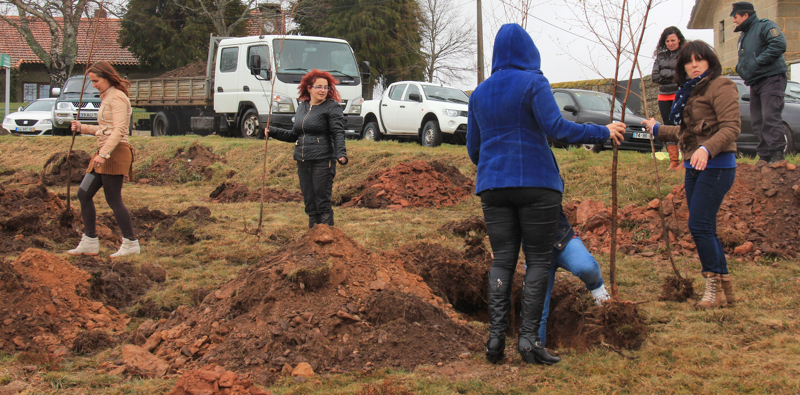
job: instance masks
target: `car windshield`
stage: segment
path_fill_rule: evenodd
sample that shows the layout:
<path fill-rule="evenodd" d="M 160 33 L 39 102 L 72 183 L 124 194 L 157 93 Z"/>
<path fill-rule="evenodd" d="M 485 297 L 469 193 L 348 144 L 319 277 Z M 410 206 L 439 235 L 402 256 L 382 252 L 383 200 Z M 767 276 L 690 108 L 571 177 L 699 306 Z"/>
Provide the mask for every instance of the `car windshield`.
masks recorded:
<path fill-rule="evenodd" d="M 55 101 L 51 100 L 37 100 L 32 103 L 23 110 L 26 111 L 52 111 Z"/>
<path fill-rule="evenodd" d="M 462 104 L 468 104 L 469 98 L 464 92 L 458 89 L 438 86 L 423 85 L 423 90 L 427 99 L 432 100 L 439 101 L 452 102 Z"/>
<path fill-rule="evenodd" d="M 789 99 L 796 100 L 800 100 L 800 83 L 792 81 L 789 81 L 786 88 L 785 93 L 787 98 Z"/>
<path fill-rule="evenodd" d="M 317 69 L 330 72 L 335 77 L 345 76 L 354 77 L 358 75 L 358 70 L 352 50 L 347 43 L 310 40 L 281 40 L 275 39 L 273 43 L 274 55 L 276 60 L 278 73 L 298 74 L 304 75 L 313 69 Z"/>
<path fill-rule="evenodd" d="M 81 84 L 85 78 L 82 76 L 69 78 L 66 84 L 63 93 L 68 94 L 80 94 L 81 90 Z M 86 78 L 84 94 L 97 94 L 100 92 L 95 88 L 93 87 L 90 79 Z"/>
<path fill-rule="evenodd" d="M 600 92 L 580 91 L 574 93 L 581 107 L 582 108 L 587 110 L 603 112 L 607 112 L 611 110 L 611 103 L 612 97 L 608 94 Z M 617 100 L 615 100 L 614 109 L 615 112 L 619 112 L 623 105 Z M 626 114 L 634 115 L 630 108 L 626 108 Z"/>

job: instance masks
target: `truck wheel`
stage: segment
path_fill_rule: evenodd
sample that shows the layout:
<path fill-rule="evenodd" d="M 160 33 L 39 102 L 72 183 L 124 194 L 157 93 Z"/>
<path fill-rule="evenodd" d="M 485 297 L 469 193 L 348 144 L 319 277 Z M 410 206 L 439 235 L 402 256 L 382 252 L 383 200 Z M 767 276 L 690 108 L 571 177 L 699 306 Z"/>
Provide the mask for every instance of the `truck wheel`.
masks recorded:
<path fill-rule="evenodd" d="M 428 147 L 436 147 L 442 144 L 443 137 L 439 127 L 438 121 L 434 120 L 430 120 L 424 125 L 421 137 L 421 145 Z"/>
<path fill-rule="evenodd" d="M 786 144 L 784 152 L 785 152 L 785 155 L 791 155 L 797 152 L 794 145 L 794 141 L 792 133 L 792 130 L 786 125 L 784 125 L 784 136 L 786 140 Z"/>
<path fill-rule="evenodd" d="M 166 112 L 160 111 L 153 118 L 151 134 L 154 137 L 161 137 L 175 134 L 175 130 L 177 125 L 174 124 L 172 116 L 170 118 Z"/>
<path fill-rule="evenodd" d="M 240 123 L 240 134 L 242 138 L 250 139 L 261 138 L 262 134 L 259 125 L 258 113 L 256 109 L 250 108 L 245 113 Z"/>
<path fill-rule="evenodd" d="M 368 122 L 364 128 L 361 136 L 362 140 L 366 140 L 379 141 L 381 138 L 381 134 L 378 128 L 378 125 L 374 122 Z"/>
<path fill-rule="evenodd" d="M 70 136 L 72 131 L 68 128 L 53 128 L 52 130 L 53 136 Z"/>

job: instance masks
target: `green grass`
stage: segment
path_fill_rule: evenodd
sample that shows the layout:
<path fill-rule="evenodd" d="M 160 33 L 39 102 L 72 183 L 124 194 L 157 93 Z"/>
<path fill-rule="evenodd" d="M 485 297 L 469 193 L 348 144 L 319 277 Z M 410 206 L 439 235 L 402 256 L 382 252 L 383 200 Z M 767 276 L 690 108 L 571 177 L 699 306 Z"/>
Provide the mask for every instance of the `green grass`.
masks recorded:
<path fill-rule="evenodd" d="M 442 366 L 422 366 L 412 371 L 386 370 L 317 376 L 302 384 L 286 377 L 268 389 L 275 394 L 445 394 L 614 393 L 626 394 L 697 393 L 762 393 L 793 394 L 800 391 L 800 270 L 797 260 L 741 261 L 731 257 L 729 263 L 742 302 L 734 308 L 712 311 L 696 311 L 687 303 L 657 302 L 663 278 L 672 272 L 668 260 L 619 255 L 617 260 L 619 288 L 624 300 L 641 301 L 651 333 L 641 350 L 625 353 L 637 359 L 629 359 L 603 348 L 585 352 L 562 350 L 563 361 L 554 367 L 522 366 L 517 356 L 512 364 L 496 366 L 485 363 L 480 354 Z M 265 204 L 263 227 L 266 234 L 276 235 L 278 242 L 245 233 L 259 225 L 259 203 L 212 204 L 203 201 L 221 181 L 240 182 L 257 189 L 262 183 L 265 142 L 226 138 L 181 136 L 164 138 L 136 137 L 130 138 L 137 151 L 137 172 L 161 158 L 171 158 L 178 148 L 188 148 L 194 141 L 206 145 L 226 161 L 215 165 L 214 179 L 167 186 L 127 184 L 123 190 L 126 205 L 131 209 L 146 207 L 172 214 L 196 204 L 210 208 L 214 221 L 192 229 L 201 242 L 188 246 L 151 241 L 143 246 L 143 253 L 133 261 L 157 263 L 167 270 L 167 282 L 148 291 L 144 297 L 167 309 L 191 304 L 195 289 L 213 289 L 235 277 L 239 271 L 280 247 L 280 242 L 299 238 L 307 229 L 302 202 Z M 463 248 L 462 239 L 437 230 L 447 222 L 481 214 L 479 198 L 472 196 L 456 206 L 431 209 L 379 210 L 335 207 L 337 227 L 369 250 L 391 250 L 408 243 L 425 241 L 451 248 Z M 29 394 L 165 394 L 175 385 L 175 378 L 144 380 L 97 373 L 99 363 L 117 358 L 110 349 L 94 357 L 66 357 L 55 370 L 25 371 L 18 357 L 0 354 L 0 384 L 18 380 L 37 383 Z M 444 145 L 431 150 L 413 143 L 348 141 L 349 165 L 337 167 L 333 198 L 340 197 L 345 187 L 358 182 L 371 173 L 413 160 L 436 160 L 455 166 L 465 175 L 474 179 L 476 169 L 467 157 L 465 146 Z M 565 201 L 593 198 L 611 205 L 610 171 L 612 158 L 610 150 L 595 154 L 577 149 L 554 149 L 566 182 Z M 0 136 L 0 171 L 39 170 L 51 153 L 68 150 L 70 137 L 26 137 Z M 624 151 L 619 153 L 619 206 L 643 205 L 658 196 L 651 155 Z M 270 140 L 267 149 L 265 186 L 299 191 L 292 145 Z M 701 288 L 699 265 L 696 257 L 677 257 L 676 265 Z M 665 172 L 666 162 L 658 162 L 662 196 L 683 181 L 678 172 Z M 94 151 L 96 140 L 82 137 L 75 140 L 75 149 Z M 609 256 L 598 254 L 596 258 L 607 276 Z M 94 199 L 99 213 L 110 211 L 103 198 Z M 58 185 L 50 189 L 62 194 L 67 188 Z M 188 224 L 174 225 L 188 233 Z M 236 173 L 228 179 L 224 176 L 229 169 Z M 793 155 L 788 161 L 798 165 L 798 158 Z M 58 253 L 70 246 L 64 245 L 53 251 Z M 739 161 L 755 163 L 751 157 Z M 141 321 L 133 320 L 131 330 Z"/>

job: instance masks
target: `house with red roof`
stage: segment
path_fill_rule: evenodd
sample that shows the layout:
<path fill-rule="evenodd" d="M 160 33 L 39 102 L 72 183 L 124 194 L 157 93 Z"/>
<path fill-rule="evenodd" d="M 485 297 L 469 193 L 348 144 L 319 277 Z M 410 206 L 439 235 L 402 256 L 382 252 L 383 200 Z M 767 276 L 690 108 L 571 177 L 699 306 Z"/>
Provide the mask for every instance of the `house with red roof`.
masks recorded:
<path fill-rule="evenodd" d="M 99 17 L 101 18 L 82 18 L 78 28 L 77 39 L 78 51 L 76 63 L 72 70 L 73 75 L 81 74 L 85 70 L 87 61 L 108 60 L 124 78 L 145 78 L 155 75 L 149 70 L 142 70 L 136 57 L 125 48 L 121 48 L 118 43 L 118 34 L 121 28 L 121 19 Z M 43 62 L 35 55 L 22 36 L 13 26 L 0 19 L 0 53 L 9 54 L 11 58 L 12 69 L 17 69 L 16 83 L 11 87 L 13 100 L 29 103 L 38 98 L 50 96 L 50 76 Z M 48 49 L 51 44 L 51 38 L 47 24 L 39 19 L 29 22 L 30 29 L 42 48 Z M 13 22 L 19 20 L 19 16 L 5 16 Z M 61 23 L 62 18 L 56 18 L 57 23 Z M 91 59 L 88 58 L 91 51 Z"/>

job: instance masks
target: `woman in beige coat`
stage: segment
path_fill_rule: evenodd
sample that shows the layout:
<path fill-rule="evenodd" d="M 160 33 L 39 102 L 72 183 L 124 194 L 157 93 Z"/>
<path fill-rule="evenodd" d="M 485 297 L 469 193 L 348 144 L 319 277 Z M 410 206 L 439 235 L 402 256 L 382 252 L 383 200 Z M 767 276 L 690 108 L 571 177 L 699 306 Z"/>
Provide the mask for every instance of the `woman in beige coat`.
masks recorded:
<path fill-rule="evenodd" d="M 71 126 L 73 131 L 98 137 L 98 150 L 91 160 L 77 194 L 81 207 L 81 214 L 84 226 L 84 231 L 80 244 L 74 249 L 66 252 L 71 255 L 97 255 L 100 251 L 96 228 L 96 210 L 92 199 L 101 187 L 123 235 L 122 244 L 119 250 L 110 256 L 113 258 L 140 253 L 140 247 L 134 233 L 130 213 L 123 202 L 121 192 L 124 181 L 124 176 L 132 174 L 133 150 L 128 141 L 131 107 L 128 97 L 128 87 L 130 83 L 119 76 L 114 68 L 107 61 L 101 61 L 94 64 L 87 72 L 93 86 L 100 91 L 101 105 L 98 114 L 98 125 L 82 124 L 78 121 L 72 121 Z"/>

